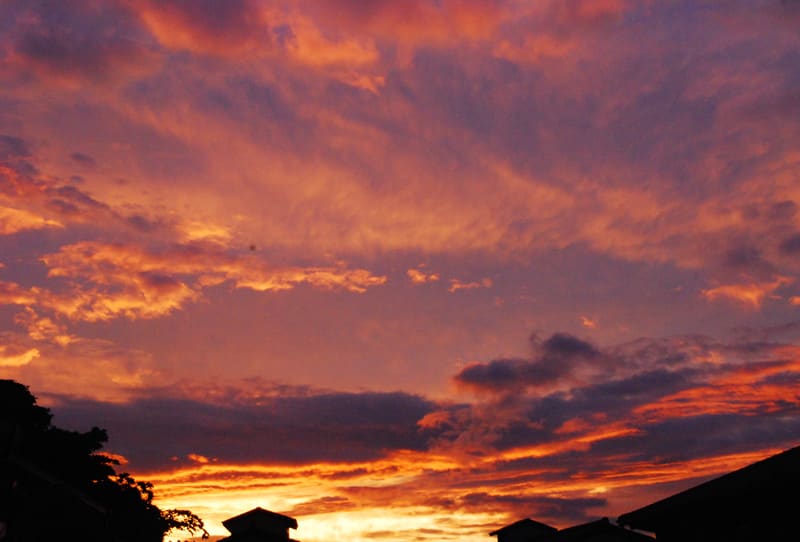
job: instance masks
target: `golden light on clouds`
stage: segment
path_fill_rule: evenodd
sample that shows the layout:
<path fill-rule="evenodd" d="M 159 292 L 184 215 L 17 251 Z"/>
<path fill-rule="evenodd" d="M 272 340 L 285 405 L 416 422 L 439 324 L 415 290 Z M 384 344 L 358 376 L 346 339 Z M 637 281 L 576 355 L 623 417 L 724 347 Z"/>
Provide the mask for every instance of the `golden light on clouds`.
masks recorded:
<path fill-rule="evenodd" d="M 5 367 L 21 367 L 30 363 L 38 357 L 39 357 L 40 353 L 38 349 L 34 348 L 24 352 L 16 354 L 7 353 L 7 348 L 4 346 L 0 348 L 0 366 Z"/>

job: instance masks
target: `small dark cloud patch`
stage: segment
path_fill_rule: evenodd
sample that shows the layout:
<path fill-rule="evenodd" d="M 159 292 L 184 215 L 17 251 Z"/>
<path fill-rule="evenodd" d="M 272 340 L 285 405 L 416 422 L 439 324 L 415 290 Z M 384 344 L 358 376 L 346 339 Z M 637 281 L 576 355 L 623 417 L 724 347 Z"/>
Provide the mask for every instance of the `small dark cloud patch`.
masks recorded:
<path fill-rule="evenodd" d="M 755 277 L 760 277 L 766 280 L 772 279 L 776 271 L 775 266 L 765 258 L 762 249 L 759 247 L 747 242 L 743 242 L 729 247 L 722 257 L 722 264 L 724 268 L 738 275 L 743 273 Z"/>
<path fill-rule="evenodd" d="M 8 135 L 0 135 L 0 160 L 6 161 L 29 158 L 32 155 L 26 142 L 20 138 Z"/>
<path fill-rule="evenodd" d="M 456 382 L 482 389 L 501 391 L 521 384 L 520 377 L 531 370 L 529 362 L 519 359 L 499 359 L 484 363 L 471 364 L 458 373 L 455 378 Z"/>
<path fill-rule="evenodd" d="M 61 215 L 67 217 L 75 217 L 95 215 L 99 214 L 105 216 L 110 216 L 111 210 L 106 204 L 95 199 L 87 193 L 72 185 L 48 186 L 44 193 L 49 198 L 46 203 L 49 208 Z"/>
<path fill-rule="evenodd" d="M 594 346 L 589 343 L 571 335 L 564 333 L 555 333 L 547 339 L 541 344 L 541 349 L 544 355 L 563 357 L 567 358 L 580 357 L 591 359 L 599 356 L 599 352 Z M 535 344 L 535 339 L 531 340 Z"/>
<path fill-rule="evenodd" d="M 100 202 L 92 197 L 88 194 L 71 185 L 64 185 L 56 187 L 50 188 L 47 191 L 48 194 L 65 200 L 70 201 L 85 207 L 102 208 L 107 208 L 106 204 Z"/>
<path fill-rule="evenodd" d="M 750 246 L 740 246 L 728 250 L 725 255 L 725 263 L 730 266 L 740 268 L 748 268 L 762 263 L 761 252 L 758 248 Z"/>
<path fill-rule="evenodd" d="M 780 221 L 787 221 L 793 218 L 797 213 L 797 204 L 791 200 L 784 201 L 775 203 L 771 206 L 769 214 L 770 218 Z"/>
<path fill-rule="evenodd" d="M 139 24 L 128 10 L 115 3 L 94 4 L 79 2 L 64 3 L 60 2 L 31 3 L 27 4 L 27 13 L 19 16 L 16 34 L 13 47 L 17 55 L 30 66 L 41 68 L 42 73 L 99 81 L 105 80 L 122 66 L 134 65 L 144 57 L 146 39 Z"/>
<path fill-rule="evenodd" d="M 25 140 L 14 136 L 0 134 L 0 162 L 8 166 L 18 174 L 24 176 L 33 176 L 38 174 L 38 169 L 29 161 L 32 157 L 32 153 L 28 144 Z"/>
<path fill-rule="evenodd" d="M 88 168 L 92 168 L 96 167 L 96 160 L 92 157 L 86 154 L 78 152 L 73 152 L 70 156 L 72 160 L 83 167 Z"/>
<path fill-rule="evenodd" d="M 787 237 L 780 245 L 780 249 L 784 254 L 791 255 L 800 255 L 800 233 Z"/>
<path fill-rule="evenodd" d="M 139 214 L 135 214 L 124 218 L 127 224 L 134 229 L 142 233 L 151 233 L 157 230 L 161 225 L 160 223 L 151 220 Z"/>
<path fill-rule="evenodd" d="M 599 361 L 602 356 L 599 350 L 589 343 L 566 333 L 556 333 L 541 342 L 535 334 L 530 340 L 535 354 L 529 359 L 512 358 L 493 360 L 487 363 L 474 363 L 467 366 L 453 378 L 457 383 L 478 391 L 501 392 L 518 390 L 528 388 L 541 388 L 552 385 L 571 376 L 578 367 L 592 362 Z"/>
<path fill-rule="evenodd" d="M 166 294 L 178 290 L 184 286 L 182 282 L 170 276 L 162 274 L 150 272 L 139 273 L 139 278 L 142 284 L 147 290 L 151 290 L 159 293 L 160 294 Z"/>

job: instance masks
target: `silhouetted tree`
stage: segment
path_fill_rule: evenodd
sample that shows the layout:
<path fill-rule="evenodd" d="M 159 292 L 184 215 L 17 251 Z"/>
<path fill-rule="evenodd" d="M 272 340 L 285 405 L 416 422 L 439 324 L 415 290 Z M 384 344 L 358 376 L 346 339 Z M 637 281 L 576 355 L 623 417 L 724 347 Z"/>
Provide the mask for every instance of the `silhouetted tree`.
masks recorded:
<path fill-rule="evenodd" d="M 137 481 L 127 473 L 116 473 L 114 466 L 120 463 L 99 452 L 108 439 L 105 430 L 94 427 L 86 433 L 63 430 L 51 424 L 52 416 L 49 409 L 39 406 L 26 386 L 11 380 L 0 380 L 0 532 L 6 528 L 6 540 L 22 542 L 73 538 L 88 541 L 160 542 L 169 530 L 180 529 L 208 536 L 201 519 L 187 510 L 161 510 L 153 504 L 153 487 L 151 483 Z"/>

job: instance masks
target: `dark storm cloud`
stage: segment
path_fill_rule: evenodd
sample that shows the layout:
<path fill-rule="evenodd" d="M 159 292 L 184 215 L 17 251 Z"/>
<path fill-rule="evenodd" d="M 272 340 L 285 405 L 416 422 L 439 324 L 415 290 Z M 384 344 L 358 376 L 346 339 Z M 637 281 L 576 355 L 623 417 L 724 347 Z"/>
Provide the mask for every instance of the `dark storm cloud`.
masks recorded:
<path fill-rule="evenodd" d="M 556 383 L 560 380 L 568 377 L 581 365 L 600 360 L 601 354 L 594 346 L 576 337 L 562 333 L 556 333 L 540 343 L 536 336 L 531 340 L 535 353 L 532 359 L 499 359 L 484 363 L 477 363 L 467 366 L 454 377 L 456 383 L 478 390 L 498 392 L 516 389 L 544 387 Z"/>
<path fill-rule="evenodd" d="M 279 461 L 299 464 L 317 461 L 353 461 L 375 459 L 392 450 L 423 450 L 427 443 L 416 427 L 417 421 L 435 408 L 433 403 L 418 396 L 402 393 L 329 393 L 317 395 L 272 398 L 260 404 L 211 405 L 198 400 L 161 398 L 141 399 L 125 405 L 85 401 L 67 401 L 56 409 L 56 423 L 78 428 L 99 425 L 109 429 L 111 450 L 126 456 L 137 469 L 167 468 L 171 457 L 185 458 L 190 453 L 232 462 Z"/>

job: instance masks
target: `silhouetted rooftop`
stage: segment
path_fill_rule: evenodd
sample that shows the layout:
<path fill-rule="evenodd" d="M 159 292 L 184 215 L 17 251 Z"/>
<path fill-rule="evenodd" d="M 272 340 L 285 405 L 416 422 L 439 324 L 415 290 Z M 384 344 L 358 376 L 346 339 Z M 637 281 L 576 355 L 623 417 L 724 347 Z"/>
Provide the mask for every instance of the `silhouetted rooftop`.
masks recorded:
<path fill-rule="evenodd" d="M 285 530 L 288 532 L 288 528 L 297 529 L 298 525 L 296 519 L 258 507 L 249 511 L 226 520 L 221 523 L 232 533 L 235 534 L 250 530 L 265 531 Z"/>
<path fill-rule="evenodd" d="M 492 536 L 502 535 L 519 531 L 540 531 L 543 533 L 552 533 L 557 531 L 557 529 L 543 523 L 527 518 L 525 518 L 489 533 Z"/>
<path fill-rule="evenodd" d="M 653 542 L 653 538 L 637 532 L 626 529 L 617 525 L 612 524 L 606 517 L 599 520 L 567 528 L 562 530 L 550 537 L 543 539 L 543 542 L 577 542 L 581 541 L 604 542 Z"/>
<path fill-rule="evenodd" d="M 621 515 L 618 520 L 620 524 L 657 533 L 668 529 L 674 530 L 677 525 L 713 525 L 717 528 L 727 528 L 744 521 L 771 524 L 795 516 L 796 512 L 789 509 L 797 504 L 787 495 L 794 495 L 800 484 L 800 446 L 780 453 L 631 512 Z"/>

